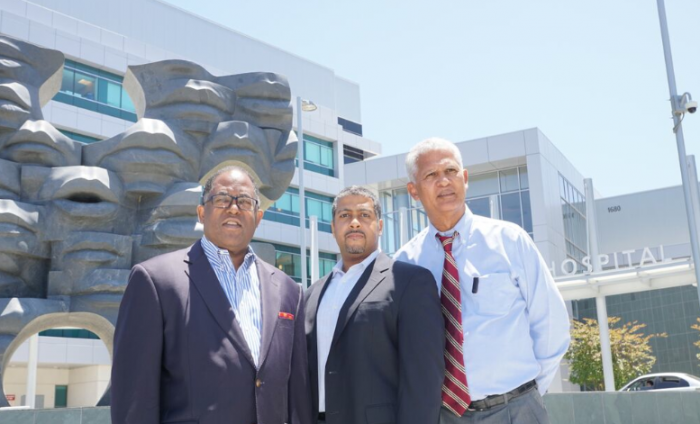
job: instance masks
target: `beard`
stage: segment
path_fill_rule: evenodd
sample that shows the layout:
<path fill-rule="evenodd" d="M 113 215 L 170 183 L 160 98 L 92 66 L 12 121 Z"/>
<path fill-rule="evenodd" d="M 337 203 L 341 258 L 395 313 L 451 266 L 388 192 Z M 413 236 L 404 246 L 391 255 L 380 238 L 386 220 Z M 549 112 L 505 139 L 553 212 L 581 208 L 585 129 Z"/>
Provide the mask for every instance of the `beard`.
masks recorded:
<path fill-rule="evenodd" d="M 353 254 L 363 254 L 365 250 L 365 245 L 349 246 L 346 245 L 345 249 L 346 253 Z"/>

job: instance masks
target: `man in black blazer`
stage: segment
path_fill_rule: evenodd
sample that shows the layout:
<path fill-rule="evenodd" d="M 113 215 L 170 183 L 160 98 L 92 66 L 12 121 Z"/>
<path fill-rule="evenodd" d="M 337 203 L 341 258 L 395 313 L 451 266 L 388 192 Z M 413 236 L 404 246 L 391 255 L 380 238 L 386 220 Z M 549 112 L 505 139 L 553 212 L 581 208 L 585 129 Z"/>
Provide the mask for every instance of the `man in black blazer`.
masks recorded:
<path fill-rule="evenodd" d="M 304 308 L 302 288 L 282 272 L 258 259 L 248 245 L 262 216 L 257 191 L 251 177 L 242 168 L 231 167 L 218 171 L 205 185 L 198 214 L 204 229 L 204 237 L 189 248 L 156 257 L 134 267 L 120 308 L 115 336 L 112 376 L 112 424 L 148 424 L 167 423 L 190 424 L 284 424 L 307 424 L 312 421 L 304 326 Z"/>
<path fill-rule="evenodd" d="M 378 250 L 378 240 L 382 230 L 381 207 L 376 196 L 367 189 L 353 186 L 340 191 L 332 206 L 332 230 L 341 252 L 342 259 L 331 273 L 313 284 L 306 293 L 306 326 L 310 379 L 314 412 L 318 423 L 339 424 L 434 424 L 438 422 L 441 404 L 441 388 L 444 376 L 444 322 L 433 276 L 424 268 L 394 261 Z"/>

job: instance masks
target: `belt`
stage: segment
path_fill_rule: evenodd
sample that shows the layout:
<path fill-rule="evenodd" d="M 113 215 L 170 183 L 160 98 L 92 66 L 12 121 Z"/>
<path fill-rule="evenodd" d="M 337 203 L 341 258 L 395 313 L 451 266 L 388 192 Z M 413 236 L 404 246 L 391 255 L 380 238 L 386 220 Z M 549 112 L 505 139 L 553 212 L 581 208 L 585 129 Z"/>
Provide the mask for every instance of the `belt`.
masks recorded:
<path fill-rule="evenodd" d="M 325 412 L 319 412 L 318 417 L 318 421 L 324 421 L 324 423 L 326 419 L 326 415 Z"/>
<path fill-rule="evenodd" d="M 471 402 L 468 411 L 484 411 L 497 406 L 506 404 L 511 400 L 537 387 L 537 383 L 533 380 L 532 380 L 502 395 L 492 395 L 480 400 Z"/>

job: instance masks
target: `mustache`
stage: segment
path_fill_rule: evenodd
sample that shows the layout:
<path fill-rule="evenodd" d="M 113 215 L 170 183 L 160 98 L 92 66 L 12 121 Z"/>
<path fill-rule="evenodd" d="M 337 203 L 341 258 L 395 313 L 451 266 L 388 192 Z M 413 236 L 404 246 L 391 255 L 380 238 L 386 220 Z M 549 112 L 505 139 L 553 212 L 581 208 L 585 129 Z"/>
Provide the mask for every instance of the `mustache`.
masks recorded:
<path fill-rule="evenodd" d="M 354 231 L 348 231 L 345 235 L 345 237 L 347 237 L 353 234 L 359 234 L 364 236 L 365 237 L 366 237 L 365 233 L 361 231 L 357 230 L 352 230 Z"/>

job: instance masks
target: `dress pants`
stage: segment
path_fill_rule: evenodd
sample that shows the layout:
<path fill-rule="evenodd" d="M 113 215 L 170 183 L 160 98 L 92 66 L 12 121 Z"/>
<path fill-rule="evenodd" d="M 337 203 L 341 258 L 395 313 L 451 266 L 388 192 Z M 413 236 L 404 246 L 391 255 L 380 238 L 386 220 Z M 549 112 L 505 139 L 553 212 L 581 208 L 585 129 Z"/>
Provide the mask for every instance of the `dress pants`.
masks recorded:
<path fill-rule="evenodd" d="M 467 411 L 462 417 L 458 417 L 448 410 L 444 408 L 441 409 L 440 420 L 440 424 L 549 424 L 550 422 L 541 395 L 534 387 L 533 389 L 515 398 L 509 400 L 507 404 L 499 405 L 484 411 Z"/>

